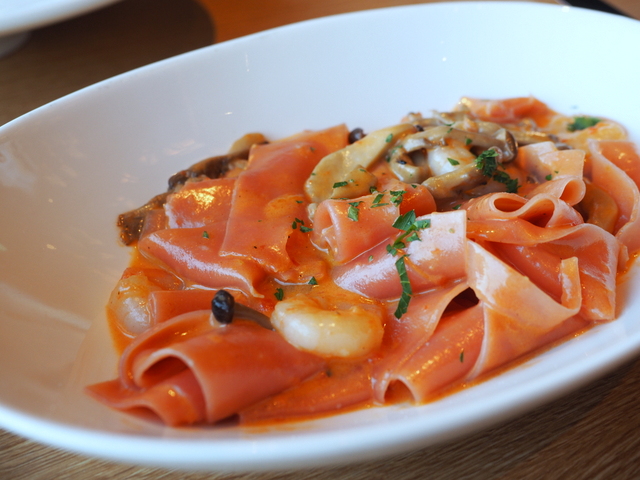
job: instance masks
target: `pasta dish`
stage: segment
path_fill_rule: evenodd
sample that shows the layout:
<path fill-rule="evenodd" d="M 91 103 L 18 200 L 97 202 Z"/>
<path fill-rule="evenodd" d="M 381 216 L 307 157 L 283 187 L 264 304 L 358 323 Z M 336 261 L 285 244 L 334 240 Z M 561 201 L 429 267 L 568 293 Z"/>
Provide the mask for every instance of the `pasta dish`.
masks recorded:
<path fill-rule="evenodd" d="M 204 160 L 170 177 L 167 191 L 118 219 L 122 242 L 132 248 L 132 259 L 112 293 L 107 308 L 114 339 L 121 352 L 117 378 L 87 387 L 87 393 L 110 407 L 175 426 L 233 421 L 243 425 L 306 418 L 396 402 L 427 402 L 481 380 L 549 346 L 616 317 L 616 283 L 640 249 L 640 157 L 622 125 L 602 117 L 560 115 L 533 96 L 497 100 L 463 98 L 451 112 L 410 113 L 398 124 L 368 133 L 341 125 L 271 141 L 256 133 L 244 135 L 225 155 Z"/>

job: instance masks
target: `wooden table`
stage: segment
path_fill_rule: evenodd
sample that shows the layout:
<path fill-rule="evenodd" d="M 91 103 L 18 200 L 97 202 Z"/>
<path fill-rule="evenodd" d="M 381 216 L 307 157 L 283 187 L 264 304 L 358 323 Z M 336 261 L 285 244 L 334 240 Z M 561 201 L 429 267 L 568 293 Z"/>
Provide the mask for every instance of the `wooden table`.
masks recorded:
<path fill-rule="evenodd" d="M 266 480 L 274 479 L 433 479 L 490 478 L 520 479 L 559 478 L 640 478 L 640 361 L 634 361 L 584 388 L 515 420 L 449 443 L 373 462 L 330 468 L 317 468 L 299 472 L 280 472 L 245 474 L 227 474 L 191 473 L 133 466 L 87 458 L 40 445 L 0 429 L 0 479 L 32 479 L 75 478 L 192 480 L 205 478 Z M 357 10 L 423 2 L 403 0 L 268 0 L 125 0 L 95 12 L 32 32 L 30 39 L 21 49 L 0 60 L 0 125 L 37 107 L 86 86 L 139 66 L 207 45 L 296 21 Z M 640 19 L 640 2 L 633 0 L 610 0 L 617 6 Z"/>

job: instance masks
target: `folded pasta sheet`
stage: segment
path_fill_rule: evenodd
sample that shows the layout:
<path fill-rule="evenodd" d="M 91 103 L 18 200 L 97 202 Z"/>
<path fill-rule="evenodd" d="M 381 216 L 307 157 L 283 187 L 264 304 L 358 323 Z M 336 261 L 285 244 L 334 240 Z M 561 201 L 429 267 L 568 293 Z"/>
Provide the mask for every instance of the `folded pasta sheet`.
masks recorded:
<path fill-rule="evenodd" d="M 137 210 L 120 215 L 121 238 L 136 252 L 113 292 L 106 310 L 121 351 L 118 377 L 86 388 L 88 393 L 108 406 L 170 425 L 209 424 L 231 419 L 243 424 L 289 420 L 400 401 L 421 403 L 476 382 L 594 324 L 616 320 L 616 281 L 640 249 L 639 190 L 640 156 L 621 125 L 602 117 L 561 115 L 533 97 L 498 100 L 462 99 L 451 112 L 411 113 L 394 126 L 367 133 L 341 125 L 269 142 L 258 133 L 242 137 L 228 154 L 208 159 L 171 177 L 168 190 Z"/>

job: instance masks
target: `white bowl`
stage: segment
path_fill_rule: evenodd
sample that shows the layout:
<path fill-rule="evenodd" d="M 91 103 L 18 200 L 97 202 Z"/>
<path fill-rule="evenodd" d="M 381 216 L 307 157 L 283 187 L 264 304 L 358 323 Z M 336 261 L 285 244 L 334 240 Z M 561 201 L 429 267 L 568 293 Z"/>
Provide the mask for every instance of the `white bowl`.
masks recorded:
<path fill-rule="evenodd" d="M 620 317 L 477 386 L 427 405 L 375 408 L 299 424 L 257 430 L 234 428 L 163 428 L 108 409 L 81 393 L 84 385 L 114 377 L 117 361 L 105 323 L 104 307 L 110 291 L 129 261 L 128 251 L 117 243 L 116 215 L 137 206 L 164 189 L 169 175 L 203 158 L 225 151 L 232 140 L 249 131 L 260 131 L 274 139 L 306 129 L 321 129 L 341 122 L 370 131 L 396 122 L 407 112 L 451 108 L 462 95 L 490 98 L 533 95 L 566 114 L 585 113 L 610 117 L 627 125 L 632 140 L 640 141 L 640 110 L 636 102 L 640 80 L 636 49 L 640 42 L 640 23 L 620 17 L 553 5 L 481 2 L 432 4 L 370 11 L 315 20 L 268 31 L 185 54 L 111 79 L 51 103 L 0 128 L 0 426 L 35 440 L 86 454 L 135 463 L 175 467 L 241 470 L 298 467 L 368 459 L 444 441 L 516 415 L 580 386 L 636 355 L 640 349 L 640 295 L 640 274 L 634 270 L 622 287 Z"/>

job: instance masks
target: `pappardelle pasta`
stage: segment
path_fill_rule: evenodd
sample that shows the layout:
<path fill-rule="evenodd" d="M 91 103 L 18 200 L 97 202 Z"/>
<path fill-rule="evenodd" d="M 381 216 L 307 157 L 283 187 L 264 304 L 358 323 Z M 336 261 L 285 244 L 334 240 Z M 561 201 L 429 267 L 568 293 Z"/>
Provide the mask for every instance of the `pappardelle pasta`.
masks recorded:
<path fill-rule="evenodd" d="M 399 124 L 368 133 L 341 125 L 269 142 L 260 134 L 248 134 L 237 141 L 226 155 L 205 160 L 170 177 L 168 190 L 118 219 L 122 241 L 133 249 L 132 260 L 111 294 L 107 308 L 114 337 L 122 350 L 117 378 L 87 387 L 88 393 L 110 407 L 159 420 L 170 426 L 209 424 L 232 418 L 240 424 L 300 419 L 400 401 L 423 403 L 480 380 L 526 356 L 599 323 L 616 319 L 616 281 L 640 249 L 640 156 L 621 125 L 601 117 L 560 115 L 532 96 L 499 100 L 462 99 L 451 112 L 409 113 Z"/>

